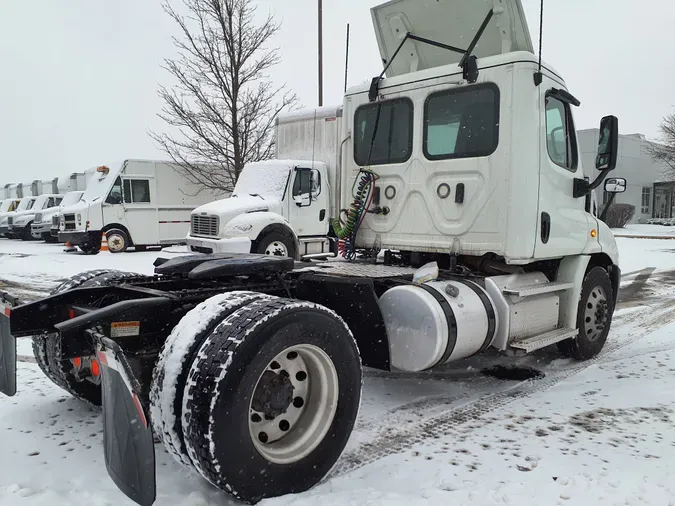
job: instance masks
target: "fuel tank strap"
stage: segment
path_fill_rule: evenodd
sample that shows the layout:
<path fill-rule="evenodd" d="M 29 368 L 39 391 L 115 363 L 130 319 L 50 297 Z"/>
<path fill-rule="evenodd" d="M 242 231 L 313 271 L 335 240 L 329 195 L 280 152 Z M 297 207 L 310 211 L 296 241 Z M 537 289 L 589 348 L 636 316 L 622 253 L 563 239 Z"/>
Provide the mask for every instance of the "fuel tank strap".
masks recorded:
<path fill-rule="evenodd" d="M 452 280 L 463 284 L 475 292 L 482 302 L 486 312 L 488 321 L 488 328 L 485 340 L 479 351 L 482 352 L 486 350 L 493 341 L 496 330 L 496 314 L 491 300 L 485 291 L 476 283 L 466 279 L 456 278 Z"/>
<path fill-rule="evenodd" d="M 424 284 L 417 285 L 418 286 L 426 291 L 436 299 L 445 314 L 448 330 L 448 342 L 442 358 L 433 366 L 445 363 L 454 351 L 456 344 L 458 331 L 456 318 L 451 306 L 450 305 L 443 295 L 436 290 Z"/>

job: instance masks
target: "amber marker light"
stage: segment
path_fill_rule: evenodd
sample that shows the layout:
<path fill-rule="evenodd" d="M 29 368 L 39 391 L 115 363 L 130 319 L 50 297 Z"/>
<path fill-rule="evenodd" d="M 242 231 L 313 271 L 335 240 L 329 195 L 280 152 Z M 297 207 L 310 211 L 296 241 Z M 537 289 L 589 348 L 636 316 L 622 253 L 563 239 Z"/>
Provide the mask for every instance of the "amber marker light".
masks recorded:
<path fill-rule="evenodd" d="M 597 237 L 597 231 L 596 229 L 592 229 L 590 233 L 591 237 L 593 238 Z"/>

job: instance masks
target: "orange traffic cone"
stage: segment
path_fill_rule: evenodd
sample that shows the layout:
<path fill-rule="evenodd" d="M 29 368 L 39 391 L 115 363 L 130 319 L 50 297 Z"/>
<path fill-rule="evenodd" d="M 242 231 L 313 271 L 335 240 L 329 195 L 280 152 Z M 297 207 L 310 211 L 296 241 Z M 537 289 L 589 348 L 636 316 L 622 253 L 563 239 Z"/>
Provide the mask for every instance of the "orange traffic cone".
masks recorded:
<path fill-rule="evenodd" d="M 102 235 L 101 242 L 101 246 L 100 251 L 109 251 L 108 243 L 107 242 L 107 238 L 105 232 L 103 232 Z"/>
<path fill-rule="evenodd" d="M 67 252 L 71 252 L 76 251 L 76 249 L 71 243 L 67 242 L 66 242 L 64 251 Z"/>

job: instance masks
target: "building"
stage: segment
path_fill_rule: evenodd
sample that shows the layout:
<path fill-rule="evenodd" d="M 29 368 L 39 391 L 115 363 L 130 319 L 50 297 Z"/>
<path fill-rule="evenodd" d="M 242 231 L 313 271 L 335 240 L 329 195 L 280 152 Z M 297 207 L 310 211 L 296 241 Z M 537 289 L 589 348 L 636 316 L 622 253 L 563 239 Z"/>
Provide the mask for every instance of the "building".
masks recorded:
<path fill-rule="evenodd" d="M 611 172 L 611 177 L 621 177 L 627 180 L 626 192 L 616 195 L 614 202 L 634 205 L 636 210 L 631 223 L 645 223 L 652 218 L 675 218 L 675 182 L 672 177 L 667 177 L 667 166 L 653 161 L 651 157 L 646 153 L 645 148 L 648 142 L 644 135 L 640 134 L 619 135 L 618 150 L 618 159 L 616 169 Z M 583 166 L 592 180 L 599 137 L 599 129 L 595 128 L 578 131 L 579 149 Z M 606 201 L 608 197 L 600 187 L 597 191 L 600 206 Z"/>

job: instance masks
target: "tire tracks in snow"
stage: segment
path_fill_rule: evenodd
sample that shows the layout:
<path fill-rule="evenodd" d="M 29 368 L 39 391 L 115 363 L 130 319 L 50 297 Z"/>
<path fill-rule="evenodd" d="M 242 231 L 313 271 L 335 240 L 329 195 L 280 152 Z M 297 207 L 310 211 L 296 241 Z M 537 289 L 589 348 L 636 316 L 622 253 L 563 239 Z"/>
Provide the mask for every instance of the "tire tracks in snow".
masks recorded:
<path fill-rule="evenodd" d="M 343 454 L 325 480 L 343 476 L 376 461 L 388 456 L 401 453 L 418 444 L 449 435 L 465 424 L 520 399 L 545 390 L 574 375 L 585 370 L 593 365 L 614 361 L 612 354 L 635 342 L 661 327 L 675 321 L 675 311 L 671 310 L 675 302 L 669 300 L 655 305 L 647 312 L 613 328 L 608 341 L 602 353 L 596 357 L 584 362 L 574 362 L 571 366 L 546 370 L 546 377 L 542 379 L 523 381 L 493 394 L 487 394 L 458 407 L 452 408 L 439 414 L 409 425 L 402 429 L 394 429 L 383 426 L 380 435 L 374 438 L 371 442 L 363 443 L 356 449 Z M 621 333 L 621 339 L 611 340 L 611 335 Z"/>

